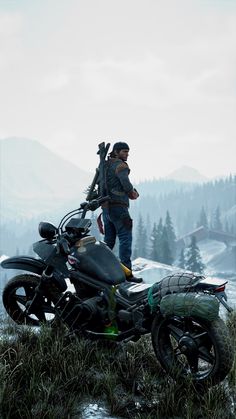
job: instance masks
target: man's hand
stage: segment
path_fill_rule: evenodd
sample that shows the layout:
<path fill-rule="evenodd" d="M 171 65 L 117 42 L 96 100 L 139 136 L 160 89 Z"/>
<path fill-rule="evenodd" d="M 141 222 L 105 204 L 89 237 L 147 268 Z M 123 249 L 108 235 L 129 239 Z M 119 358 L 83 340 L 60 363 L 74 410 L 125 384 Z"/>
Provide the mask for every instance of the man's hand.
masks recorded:
<path fill-rule="evenodd" d="M 139 196 L 139 194 L 136 189 L 133 189 L 132 191 L 128 193 L 128 197 L 133 200 L 137 199 Z"/>

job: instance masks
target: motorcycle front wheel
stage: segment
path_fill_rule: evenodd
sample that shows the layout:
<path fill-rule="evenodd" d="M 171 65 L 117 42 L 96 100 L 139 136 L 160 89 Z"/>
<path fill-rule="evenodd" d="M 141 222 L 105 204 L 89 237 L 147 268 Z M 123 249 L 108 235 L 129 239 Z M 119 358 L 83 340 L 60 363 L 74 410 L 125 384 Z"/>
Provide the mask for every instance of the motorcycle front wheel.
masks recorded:
<path fill-rule="evenodd" d="M 192 318 L 177 317 L 173 316 L 165 318 L 156 316 L 153 322 L 152 329 L 152 341 L 155 353 L 161 365 L 172 378 L 179 380 L 190 378 L 196 386 L 213 386 L 221 382 L 227 375 L 230 371 L 233 363 L 233 349 L 231 340 L 225 323 L 219 318 L 211 322 L 200 319 Z"/>
<path fill-rule="evenodd" d="M 27 325 L 38 326 L 42 323 L 46 323 L 51 324 L 55 318 L 55 312 L 54 307 L 51 301 L 44 294 L 41 298 L 40 303 L 34 309 L 32 313 L 28 314 L 26 310 L 28 305 L 32 300 L 35 294 L 35 289 L 39 283 L 39 279 L 36 275 L 26 274 L 21 274 L 12 278 L 6 285 L 3 291 L 2 300 L 3 298 L 3 304 L 7 312 L 12 319 L 18 324 L 23 324 Z"/>

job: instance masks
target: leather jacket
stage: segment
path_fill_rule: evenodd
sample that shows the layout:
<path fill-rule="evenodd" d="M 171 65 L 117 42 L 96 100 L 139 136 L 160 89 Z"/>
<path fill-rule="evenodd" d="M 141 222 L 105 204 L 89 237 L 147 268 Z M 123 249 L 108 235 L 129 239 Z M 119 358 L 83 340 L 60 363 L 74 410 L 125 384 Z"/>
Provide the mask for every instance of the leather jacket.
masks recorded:
<path fill-rule="evenodd" d="M 134 190 L 133 186 L 129 179 L 129 175 L 130 171 L 128 164 L 122 160 L 118 158 L 110 158 L 106 163 L 106 188 L 111 200 L 109 201 L 109 205 L 121 205 L 129 207 L 129 200 Z"/>

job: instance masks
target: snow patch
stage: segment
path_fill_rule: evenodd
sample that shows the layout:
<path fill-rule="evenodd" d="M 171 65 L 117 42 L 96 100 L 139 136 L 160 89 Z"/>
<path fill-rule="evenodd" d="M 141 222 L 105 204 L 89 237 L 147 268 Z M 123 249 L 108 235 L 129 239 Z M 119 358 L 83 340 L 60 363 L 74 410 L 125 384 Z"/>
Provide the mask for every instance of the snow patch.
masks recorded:
<path fill-rule="evenodd" d="M 9 256 L 3 255 L 1 256 L 0 257 L 0 263 L 9 258 Z"/>
<path fill-rule="evenodd" d="M 216 256 L 225 251 L 227 247 L 226 246 L 223 242 L 218 241 L 214 240 L 207 239 L 199 242 L 197 244 L 199 248 L 203 263 L 206 265 L 211 262 L 214 258 Z"/>
<path fill-rule="evenodd" d="M 190 272 L 180 268 L 176 266 L 171 265 L 167 265 L 157 262 L 143 258 L 138 258 L 133 261 L 133 265 L 132 267 L 133 271 L 137 277 L 142 277 L 143 281 L 148 284 L 153 284 L 156 282 L 158 282 L 166 276 L 174 274 L 178 272 Z M 220 277 L 214 269 L 206 271 L 204 276 L 211 278 L 213 277 L 221 281 L 227 279 L 226 292 L 228 299 L 228 303 L 232 308 L 236 309 L 236 274 L 231 274 L 230 276 L 226 273 L 225 278 L 222 271 Z M 214 245 L 213 243 L 211 250 L 215 249 Z M 213 257 L 214 253 L 208 256 Z"/>

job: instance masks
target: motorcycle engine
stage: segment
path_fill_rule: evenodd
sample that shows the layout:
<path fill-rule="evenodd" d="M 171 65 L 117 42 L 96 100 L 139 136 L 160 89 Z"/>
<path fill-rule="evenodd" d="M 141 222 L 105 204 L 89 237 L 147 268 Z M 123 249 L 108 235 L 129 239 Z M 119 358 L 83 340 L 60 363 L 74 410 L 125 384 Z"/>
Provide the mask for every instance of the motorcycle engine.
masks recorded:
<path fill-rule="evenodd" d="M 69 327 L 69 328 L 74 330 L 79 329 L 82 327 L 96 327 L 100 322 L 100 325 L 103 324 L 103 318 L 105 318 L 106 308 L 104 304 L 104 300 L 101 296 L 97 296 L 83 300 L 82 300 L 75 295 L 68 291 L 59 302 L 56 306 L 58 313 L 61 318 Z"/>

